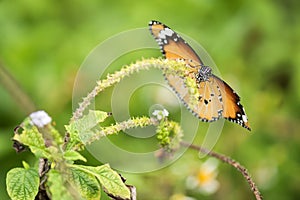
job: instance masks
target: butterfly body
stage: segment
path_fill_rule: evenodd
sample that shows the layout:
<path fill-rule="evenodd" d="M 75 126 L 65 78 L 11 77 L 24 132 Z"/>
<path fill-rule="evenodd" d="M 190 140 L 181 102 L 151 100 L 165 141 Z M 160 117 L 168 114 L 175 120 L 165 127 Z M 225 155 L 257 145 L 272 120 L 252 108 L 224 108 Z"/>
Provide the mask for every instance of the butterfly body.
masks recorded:
<path fill-rule="evenodd" d="M 167 26 L 157 21 L 150 21 L 149 25 L 151 34 L 154 36 L 165 58 L 172 60 L 184 60 L 187 66 L 187 70 L 184 76 L 166 72 L 164 75 L 170 85 L 189 110 L 202 121 L 209 122 L 215 121 L 223 117 L 224 118 L 230 121 L 238 124 L 251 131 L 244 108 L 240 103 L 240 98 L 237 94 L 228 84 L 212 73 L 212 69 L 208 66 L 205 66 L 201 59 L 191 47 L 175 32 Z"/>
<path fill-rule="evenodd" d="M 210 67 L 206 66 L 201 66 L 201 68 L 199 68 L 198 72 L 195 76 L 198 82 L 204 81 L 208 81 L 210 76 L 212 75 L 212 69 Z"/>

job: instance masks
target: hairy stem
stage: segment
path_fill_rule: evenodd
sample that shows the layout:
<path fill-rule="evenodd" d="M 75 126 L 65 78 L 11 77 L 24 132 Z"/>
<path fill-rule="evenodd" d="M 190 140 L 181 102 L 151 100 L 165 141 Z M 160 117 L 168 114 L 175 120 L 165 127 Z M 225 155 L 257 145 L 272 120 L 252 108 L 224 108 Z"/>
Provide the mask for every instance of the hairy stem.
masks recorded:
<path fill-rule="evenodd" d="M 156 119 L 145 117 L 139 117 L 131 119 L 118 123 L 117 123 L 108 127 L 106 127 L 99 131 L 95 132 L 93 136 L 84 141 L 85 145 L 93 142 L 100 139 L 101 137 L 105 137 L 109 135 L 115 134 L 121 131 L 123 131 L 129 129 L 140 127 L 144 127 L 158 124 L 158 122 Z"/>
<path fill-rule="evenodd" d="M 223 162 L 228 164 L 232 166 L 241 172 L 241 173 L 247 181 L 250 186 L 251 189 L 256 198 L 256 200 L 262 200 L 263 198 L 258 189 L 255 183 L 252 179 L 247 169 L 242 165 L 238 162 L 227 156 L 211 151 L 208 150 L 200 146 L 195 145 L 187 143 L 188 142 L 181 141 L 180 144 L 185 147 L 187 147 L 206 154 L 210 156 L 214 157 L 222 161 Z"/>
<path fill-rule="evenodd" d="M 119 82 L 125 77 L 130 75 L 141 70 L 147 70 L 150 68 L 167 69 L 172 71 L 177 71 L 181 69 L 185 69 L 186 66 L 184 62 L 176 61 L 172 60 L 158 59 L 144 59 L 146 60 L 139 61 L 133 64 L 128 65 L 124 66 L 121 70 L 117 71 L 113 74 L 108 74 L 106 78 L 106 79 L 98 81 L 96 86 L 94 88 L 83 100 L 73 114 L 71 120 L 75 120 L 80 118 L 83 114 L 84 110 L 88 107 L 93 99 L 101 92 L 105 89 Z"/>

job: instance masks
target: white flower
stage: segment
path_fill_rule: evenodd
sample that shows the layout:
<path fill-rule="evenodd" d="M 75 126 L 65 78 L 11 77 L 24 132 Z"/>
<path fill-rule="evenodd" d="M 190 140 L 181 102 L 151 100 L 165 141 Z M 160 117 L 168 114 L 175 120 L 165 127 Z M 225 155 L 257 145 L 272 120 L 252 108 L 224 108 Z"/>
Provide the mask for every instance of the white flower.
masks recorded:
<path fill-rule="evenodd" d="M 218 172 L 217 168 L 218 166 L 218 162 L 216 159 L 210 158 L 205 162 L 203 163 L 196 175 L 192 176 L 189 176 L 186 181 L 186 185 L 188 189 L 193 189 L 197 190 L 201 193 L 207 195 L 215 193 L 218 189 L 220 185 L 218 181 L 216 179 Z"/>
<path fill-rule="evenodd" d="M 168 116 L 169 114 L 169 112 L 165 109 L 161 110 L 153 110 L 155 111 L 151 114 L 155 116 L 156 116 L 157 119 L 160 120 Z"/>
<path fill-rule="evenodd" d="M 45 111 L 41 110 L 42 111 L 37 111 L 30 114 L 31 124 L 36 126 L 42 128 L 46 125 L 50 123 L 51 123 L 52 119 L 51 118 Z"/>

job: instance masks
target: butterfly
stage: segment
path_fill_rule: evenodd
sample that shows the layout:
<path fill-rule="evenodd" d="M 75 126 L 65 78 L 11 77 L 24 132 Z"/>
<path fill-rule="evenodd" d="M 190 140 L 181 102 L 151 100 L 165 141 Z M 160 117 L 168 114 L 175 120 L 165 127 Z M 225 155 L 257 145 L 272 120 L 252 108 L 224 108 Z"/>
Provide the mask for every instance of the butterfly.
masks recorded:
<path fill-rule="evenodd" d="M 165 73 L 164 75 L 170 85 L 189 110 L 202 121 L 207 122 L 212 122 L 222 118 L 224 118 L 232 122 L 236 123 L 249 130 L 251 130 L 246 113 L 240 102 L 240 98 L 236 92 L 224 81 L 212 73 L 212 69 L 208 66 L 205 66 L 201 59 L 186 41 L 174 31 L 164 24 L 157 21 L 149 21 L 149 28 L 151 33 L 157 42 L 165 59 L 173 60 L 183 60 L 186 64 L 188 69 L 184 76 L 171 73 Z M 187 80 L 191 80 L 197 89 L 197 95 L 196 103 L 192 103 L 192 98 L 196 98 L 189 92 L 189 88 L 187 85 Z"/>

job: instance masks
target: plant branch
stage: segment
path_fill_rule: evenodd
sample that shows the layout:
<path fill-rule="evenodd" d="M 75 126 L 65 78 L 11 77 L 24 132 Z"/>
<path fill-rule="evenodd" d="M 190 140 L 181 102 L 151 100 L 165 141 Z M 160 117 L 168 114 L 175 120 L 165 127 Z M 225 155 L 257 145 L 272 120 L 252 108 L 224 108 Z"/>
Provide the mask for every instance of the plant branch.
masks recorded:
<path fill-rule="evenodd" d="M 7 70 L 4 65 L 0 62 L 0 84 L 4 86 L 8 92 L 17 104 L 24 112 L 28 114 L 36 110 L 35 106 L 33 102 L 30 98 L 23 90 L 19 85 L 15 79 L 13 77 Z"/>
<path fill-rule="evenodd" d="M 117 71 L 113 74 L 108 74 L 106 78 L 107 79 L 100 80 L 98 81 L 96 86 L 94 88 L 83 100 L 73 114 L 71 121 L 78 119 L 82 116 L 85 109 L 89 106 L 91 101 L 102 91 L 107 88 L 115 84 L 120 82 L 123 78 L 141 70 L 147 70 L 150 68 L 156 68 L 166 70 L 174 71 L 178 71 L 181 69 L 185 69 L 187 65 L 183 62 L 171 60 L 161 59 L 155 59 L 151 58 L 153 59 L 147 59 L 128 65 L 124 66 L 121 70 Z"/>
<path fill-rule="evenodd" d="M 97 131 L 95 131 L 93 135 L 85 140 L 84 143 L 85 145 L 90 144 L 95 141 L 100 139 L 101 137 L 105 137 L 109 135 L 116 134 L 121 131 L 123 131 L 129 129 L 140 127 L 150 126 L 153 125 L 157 125 L 158 123 L 156 119 L 145 117 L 137 117 L 118 123 L 117 123 L 114 125 L 109 126 Z"/>
<path fill-rule="evenodd" d="M 222 161 L 223 162 L 228 164 L 232 166 L 241 172 L 241 173 L 247 181 L 250 186 L 251 189 L 256 198 L 256 200 L 262 200 L 263 198 L 258 189 L 255 183 L 252 179 L 247 169 L 242 165 L 238 162 L 227 156 L 217 153 L 196 145 L 187 143 L 188 142 L 181 141 L 180 143 L 182 146 L 187 147 L 206 154 L 210 156 L 214 157 Z"/>

